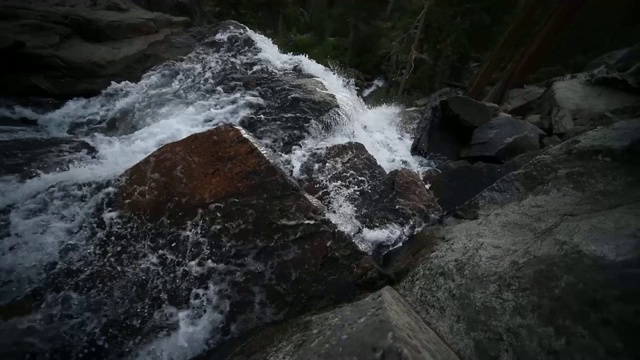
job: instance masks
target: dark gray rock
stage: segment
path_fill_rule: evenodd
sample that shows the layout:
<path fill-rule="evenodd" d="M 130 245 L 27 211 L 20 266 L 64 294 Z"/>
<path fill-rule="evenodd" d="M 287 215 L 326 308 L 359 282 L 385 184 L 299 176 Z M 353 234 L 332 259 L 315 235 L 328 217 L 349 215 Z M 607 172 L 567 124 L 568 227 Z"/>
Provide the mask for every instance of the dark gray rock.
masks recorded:
<path fill-rule="evenodd" d="M 619 90 L 590 83 L 587 75 L 580 75 L 575 78 L 555 82 L 541 100 L 542 104 L 542 113 L 543 119 L 549 119 L 551 123 L 553 134 L 559 135 L 565 133 L 575 126 L 584 126 L 590 128 L 610 124 L 615 120 L 607 114 L 618 109 L 640 106 L 640 95 L 632 94 Z"/>
<path fill-rule="evenodd" d="M 483 160 L 489 162 L 503 162 L 509 159 L 526 152 L 538 150 L 540 147 L 540 137 L 545 134 L 543 131 L 528 122 L 510 117 L 497 117 L 474 131 L 470 146 L 461 151 L 461 157 L 477 160 Z"/>
<path fill-rule="evenodd" d="M 557 145 L 561 143 L 562 141 L 558 136 L 554 135 L 552 136 L 546 137 L 542 139 L 542 144 L 544 148 Z"/>
<path fill-rule="evenodd" d="M 454 360 L 459 359 L 438 336 L 421 319 L 394 289 L 387 287 L 361 300 L 326 312 L 297 319 L 259 332 L 244 341 L 239 341 L 233 349 L 223 349 L 206 357 L 207 359 L 252 360 L 264 359 L 353 360 L 386 359 L 418 360 L 429 359 Z"/>
<path fill-rule="evenodd" d="M 640 42 L 632 47 L 627 48 L 610 52 L 599 57 L 594 60 L 585 67 L 585 72 L 592 71 L 602 67 L 621 72 L 625 72 L 640 63 Z"/>
<path fill-rule="evenodd" d="M 451 96 L 443 101 L 443 109 L 447 122 L 451 122 L 452 125 L 457 126 L 471 128 L 476 128 L 490 121 L 493 117 L 493 110 L 485 104 L 465 96 Z"/>
<path fill-rule="evenodd" d="M 491 110 L 492 114 L 492 118 L 493 118 L 499 115 L 501 110 L 500 111 L 500 107 L 498 104 L 487 102 L 483 102 L 483 104 L 489 108 Z"/>
<path fill-rule="evenodd" d="M 192 20 L 195 26 L 201 26 L 209 24 L 211 20 L 204 7 L 205 1 L 201 0 L 131 0 L 137 5 L 149 11 L 158 12 L 180 17 L 186 17 Z"/>
<path fill-rule="evenodd" d="M 539 128 L 543 130 L 544 131 L 551 131 L 551 125 L 549 119 L 544 118 L 540 115 L 538 114 L 534 114 L 526 117 L 525 120 L 526 121 Z"/>
<path fill-rule="evenodd" d="M 443 110 L 443 100 L 449 97 L 458 95 L 460 91 L 455 89 L 445 88 L 433 94 L 424 109 L 421 117 L 414 129 L 414 140 L 412 144 L 411 150 L 413 154 L 427 157 L 435 160 L 454 161 L 459 159 L 459 151 L 467 144 L 471 137 L 472 129 L 466 128 L 463 129 L 457 128 L 447 121 L 446 116 Z"/>
<path fill-rule="evenodd" d="M 501 111 L 517 116 L 523 116 L 533 109 L 537 106 L 537 101 L 547 89 L 537 86 L 525 86 L 527 87 L 509 90 L 506 95 L 503 103 L 500 107 Z"/>
<path fill-rule="evenodd" d="M 354 208 L 352 223 L 347 219 L 343 219 L 345 223 L 356 236 L 366 237 L 373 231 L 386 229 L 390 238 L 374 240 L 380 243 L 380 247 L 366 250 L 376 253 L 384 253 L 392 246 L 403 242 L 417 232 L 425 225 L 435 222 L 441 216 L 441 211 L 433 196 L 425 187 L 419 175 L 407 169 L 395 170 L 387 174 L 361 143 L 347 143 L 332 146 L 313 155 L 301 167 L 301 184 L 306 191 L 317 198 L 330 212 L 341 213 L 340 207 L 350 206 Z"/>
<path fill-rule="evenodd" d="M 430 171 L 424 175 L 423 180 L 428 186 L 433 193 L 444 212 L 448 214 L 453 213 L 484 190 L 506 175 L 518 169 L 532 159 L 537 154 L 533 153 L 525 154 L 503 164 L 495 164 L 479 162 L 473 164 L 463 161 L 448 164 L 440 169 Z"/>
<path fill-rule="evenodd" d="M 84 141 L 68 138 L 28 138 L 26 139 L 4 140 L 0 142 L 0 176 L 11 175 L 15 175 L 22 179 L 28 179 L 36 176 L 40 173 L 49 173 L 66 169 L 72 163 L 79 160 L 85 160 L 96 153 L 96 149 Z"/>
<path fill-rule="evenodd" d="M 603 68 L 594 71 L 589 80 L 593 84 L 601 86 L 605 86 L 629 92 L 637 93 L 640 92 L 640 59 L 637 64 L 626 72 L 621 72 L 613 71 Z"/>
<path fill-rule="evenodd" d="M 473 199 L 465 208 L 475 209 L 478 221 L 453 221 L 439 229 L 437 236 L 443 239 L 427 259 L 402 281 L 397 289 L 436 332 L 464 359 L 602 359 L 606 358 L 633 359 L 640 357 L 640 347 L 634 335 L 640 331 L 640 321 L 636 315 L 640 309 L 639 275 L 640 253 L 640 168 L 637 160 L 640 153 L 640 120 L 629 120 L 588 132 L 547 150 L 519 170 L 504 177 Z"/>
<path fill-rule="evenodd" d="M 44 2 L 29 3 L 10 1 L 2 5 L 3 18 L 0 22 L 0 29 L 7 45 L 2 48 L 3 55 L 0 59 L 0 95 L 25 96 L 47 96 L 60 98 L 93 95 L 110 85 L 112 81 L 137 80 L 142 74 L 155 65 L 189 53 L 196 44 L 182 29 L 191 23 L 188 19 L 145 11 L 134 6 L 113 8 L 82 3 L 74 7 Z"/>

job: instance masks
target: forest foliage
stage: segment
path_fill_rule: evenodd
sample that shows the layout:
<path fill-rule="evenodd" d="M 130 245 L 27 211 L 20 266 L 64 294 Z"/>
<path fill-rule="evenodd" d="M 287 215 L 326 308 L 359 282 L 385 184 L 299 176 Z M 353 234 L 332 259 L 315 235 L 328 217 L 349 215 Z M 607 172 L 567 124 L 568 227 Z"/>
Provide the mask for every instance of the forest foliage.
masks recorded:
<path fill-rule="evenodd" d="M 527 5 L 530 0 L 206 0 L 207 10 L 218 20 L 235 19 L 269 36 L 285 51 L 306 54 L 318 62 L 348 71 L 358 81 L 369 81 L 382 75 L 390 84 L 389 95 L 405 94 L 418 96 L 430 93 L 447 85 L 466 85 L 518 15 Z M 589 58 L 618 47 L 632 45 L 633 30 L 639 30 L 631 8 L 638 10 L 638 0 L 619 0 L 616 6 L 597 0 L 591 0 L 577 19 L 580 29 L 557 35 L 562 43 L 555 46 L 551 59 L 544 64 L 553 74 L 579 70 Z M 606 28 L 599 27 L 597 23 L 607 24 Z"/>

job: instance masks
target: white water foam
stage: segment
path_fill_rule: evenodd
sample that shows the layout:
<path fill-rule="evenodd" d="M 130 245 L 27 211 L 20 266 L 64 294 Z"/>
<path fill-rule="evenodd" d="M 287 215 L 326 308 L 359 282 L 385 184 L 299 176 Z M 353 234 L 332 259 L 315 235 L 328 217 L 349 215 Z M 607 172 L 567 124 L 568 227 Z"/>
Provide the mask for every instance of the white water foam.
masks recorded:
<path fill-rule="evenodd" d="M 152 359 L 181 360 L 188 360 L 207 350 L 207 344 L 215 327 L 223 320 L 223 315 L 214 310 L 214 305 L 219 306 L 218 291 L 213 285 L 206 289 L 195 289 L 191 295 L 189 309 L 179 310 L 169 306 L 163 311 L 169 313 L 179 325 L 179 329 L 165 337 L 161 337 L 144 346 L 132 357 L 137 360 Z"/>
<path fill-rule="evenodd" d="M 362 97 L 364 98 L 368 97 L 371 93 L 385 85 L 385 82 L 383 78 L 376 78 L 372 84 L 368 87 L 362 91 Z"/>

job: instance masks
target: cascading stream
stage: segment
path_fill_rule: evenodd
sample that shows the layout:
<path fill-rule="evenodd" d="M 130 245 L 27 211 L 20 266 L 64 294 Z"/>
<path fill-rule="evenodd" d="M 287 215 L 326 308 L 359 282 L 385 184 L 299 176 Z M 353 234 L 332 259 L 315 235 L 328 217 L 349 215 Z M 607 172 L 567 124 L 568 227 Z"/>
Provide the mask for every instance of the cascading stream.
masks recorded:
<path fill-rule="evenodd" d="M 254 112 L 255 106 L 268 106 L 270 99 L 261 98 L 259 92 L 228 81 L 231 75 L 249 75 L 258 73 L 295 74 L 301 70 L 320 81 L 339 103 L 336 125 L 331 131 L 314 131 L 290 151 L 276 154 L 285 168 L 293 177 L 299 176 L 300 166 L 312 152 L 332 145 L 353 142 L 361 142 L 386 171 L 403 168 L 419 171 L 428 168 L 429 163 L 410 154 L 411 138 L 400 127 L 401 108 L 391 105 L 369 107 L 359 98 L 352 82 L 304 56 L 284 54 L 265 36 L 248 31 L 259 51 L 243 50 L 230 41 L 216 51 L 203 47 L 181 61 L 163 64 L 148 72 L 138 83 L 115 83 L 95 98 L 71 100 L 58 110 L 40 115 L 25 108 L 2 109 L 7 116 L 36 118 L 44 130 L 17 131 L 1 138 L 72 137 L 82 139 L 97 149 L 95 156 L 83 156 L 65 170 L 45 174 L 23 181 L 7 176 L 0 179 L 0 226 L 7 223 L 7 229 L 0 232 L 0 304 L 6 304 L 25 295 L 38 286 L 47 272 L 59 264 L 77 261 L 91 249 L 88 238 L 96 236 L 84 226 L 88 219 L 98 217 L 106 223 L 117 217 L 117 213 L 103 203 L 116 189 L 115 181 L 119 175 L 163 145 L 226 123 L 237 124 Z M 213 287 L 195 290 L 188 309 L 166 309 L 177 330 L 146 345 L 138 353 L 142 357 L 151 355 L 169 359 L 187 359 L 205 350 L 219 314 L 211 310 L 217 298 L 218 289 Z M 3 333 L 14 332 L 0 343 L 9 344 L 18 337 L 40 333 L 32 330 L 47 323 L 54 329 L 55 321 L 45 318 L 55 311 L 83 312 L 83 300 L 72 294 L 56 294 L 45 301 L 42 311 L 0 324 Z M 374 229 L 359 229 L 350 205 L 343 194 L 335 194 L 334 205 L 328 215 L 341 229 L 349 232 L 362 231 L 361 241 L 387 241 Z M 91 324 L 87 318 L 83 324 L 72 324 L 65 330 L 78 331 Z M 216 36 L 216 41 L 220 42 L 235 34 L 231 31 Z M 362 249 L 371 249 L 370 245 L 360 243 Z M 269 139 L 261 139 L 268 148 Z"/>

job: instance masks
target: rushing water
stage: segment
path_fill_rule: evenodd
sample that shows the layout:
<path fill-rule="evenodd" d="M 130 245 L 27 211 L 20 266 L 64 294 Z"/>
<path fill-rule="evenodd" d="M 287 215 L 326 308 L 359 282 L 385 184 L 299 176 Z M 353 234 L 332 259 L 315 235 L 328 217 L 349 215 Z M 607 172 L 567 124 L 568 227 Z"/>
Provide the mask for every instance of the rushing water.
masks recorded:
<path fill-rule="evenodd" d="M 386 171 L 406 167 L 420 172 L 429 165 L 410 154 L 411 138 L 402 131 L 399 123 L 401 108 L 391 105 L 368 107 L 358 95 L 352 81 L 304 56 L 283 54 L 267 37 L 249 31 L 259 50 L 258 54 L 240 54 L 229 51 L 196 50 L 182 61 L 164 64 L 149 72 L 137 83 L 126 82 L 114 84 L 94 98 L 71 100 L 58 110 L 42 114 L 23 108 L 2 109 L 3 116 L 36 118 L 42 127 L 3 134 L 3 138 L 52 137 L 68 137 L 70 133 L 96 147 L 97 155 L 80 157 L 66 170 L 45 174 L 23 181 L 10 177 L 0 178 L 0 214 L 9 227 L 0 241 L 0 305 L 22 296 L 37 285 L 48 269 L 61 261 L 74 261 L 74 254 L 81 253 L 88 235 L 83 226 L 87 219 L 96 216 L 96 208 L 115 190 L 111 181 L 161 146 L 226 123 L 239 124 L 241 119 L 252 113 L 252 105 L 268 102 L 256 92 L 239 88 L 229 92 L 219 74 L 231 71 L 245 71 L 249 74 L 260 69 L 278 73 L 291 72 L 298 68 L 318 79 L 339 103 L 338 125 L 329 132 L 314 133 L 288 152 L 278 154 L 287 171 L 294 177 L 299 176 L 300 166 L 313 151 L 328 146 L 353 141 L 362 143 Z M 189 309 L 166 309 L 167 316 L 178 325 L 178 330 L 155 340 L 140 349 L 137 356 L 141 358 L 154 357 L 177 359 L 186 359 L 203 351 L 220 315 L 211 310 L 217 295 L 216 287 L 195 289 Z M 353 232 L 358 225 L 353 218 L 354 208 L 337 193 L 334 205 L 328 213 L 341 229 Z M 19 336 L 29 336 L 32 326 L 43 321 L 44 314 L 35 314 L 0 325 L 0 330 L 18 332 L 0 341 L 1 347 Z M 388 233 L 399 229 L 363 229 L 359 246 L 368 250 L 366 242 L 386 241 Z M 82 299 L 75 298 L 73 294 L 59 294 L 53 298 L 49 298 L 43 307 L 61 307 L 65 303 L 82 311 Z M 106 223 L 118 215 L 108 210 L 100 215 Z M 117 119 L 118 125 L 110 129 L 110 119 Z M 216 40 L 221 41 L 230 34 L 219 34 Z"/>

